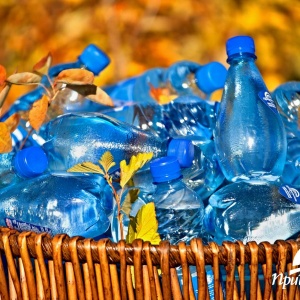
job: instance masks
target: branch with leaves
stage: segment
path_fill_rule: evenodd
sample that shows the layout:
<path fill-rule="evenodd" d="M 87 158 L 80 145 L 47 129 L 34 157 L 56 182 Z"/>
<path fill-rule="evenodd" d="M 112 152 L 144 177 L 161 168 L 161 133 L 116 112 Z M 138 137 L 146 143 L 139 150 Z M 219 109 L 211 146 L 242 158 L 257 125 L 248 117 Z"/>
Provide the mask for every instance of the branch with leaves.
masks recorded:
<path fill-rule="evenodd" d="M 41 86 L 44 88 L 45 92 L 42 98 L 34 102 L 29 111 L 28 120 L 32 128 L 25 140 L 21 146 L 21 149 L 26 140 L 34 130 L 38 131 L 46 119 L 48 108 L 56 99 L 62 89 L 69 88 L 96 103 L 108 106 L 113 106 L 113 101 L 101 88 L 93 84 L 94 80 L 94 74 L 88 70 L 82 69 L 70 69 L 64 70 L 58 74 L 54 80 L 51 79 L 48 74 L 52 61 L 52 57 L 50 52 L 46 57 L 42 58 L 38 63 L 34 65 L 32 72 L 23 72 L 13 74 L 7 77 L 6 68 L 0 64 L 0 88 L 2 88 L 0 95 L 0 111 L 5 101 L 12 85 L 32 85 Z M 12 141 L 11 137 L 12 129 L 7 127 L 5 122 L 0 122 L 0 153 L 10 152 L 12 149 Z M 21 117 L 26 119 L 27 114 L 23 112 L 19 112 L 14 115 L 14 124 L 13 128 L 17 127 Z M 43 84 L 41 79 L 47 77 L 47 85 Z"/>
<path fill-rule="evenodd" d="M 123 216 L 121 211 L 129 215 L 130 213 L 131 206 L 137 198 L 139 193 L 139 189 L 132 189 L 125 199 L 121 208 L 121 201 L 125 187 L 127 186 L 137 171 L 143 167 L 148 162 L 152 159 L 154 153 L 140 153 L 136 156 L 132 156 L 128 165 L 124 159 L 120 163 L 120 184 L 121 188 L 118 194 L 113 184 L 112 178 L 109 172 L 112 167 L 116 165 L 112 153 L 107 150 L 102 156 L 98 162 L 99 166 L 91 162 L 84 162 L 76 165 L 67 170 L 69 172 L 75 172 L 101 174 L 104 177 L 111 188 L 116 202 L 118 211 L 117 214 L 118 223 L 119 223 L 121 239 L 124 240 Z M 136 217 L 130 218 L 130 222 L 127 239 L 127 242 L 131 242 L 136 238 L 143 238 L 153 243 L 159 243 L 160 238 L 157 232 L 158 225 L 156 220 L 154 203 L 148 203 L 140 209 Z"/>

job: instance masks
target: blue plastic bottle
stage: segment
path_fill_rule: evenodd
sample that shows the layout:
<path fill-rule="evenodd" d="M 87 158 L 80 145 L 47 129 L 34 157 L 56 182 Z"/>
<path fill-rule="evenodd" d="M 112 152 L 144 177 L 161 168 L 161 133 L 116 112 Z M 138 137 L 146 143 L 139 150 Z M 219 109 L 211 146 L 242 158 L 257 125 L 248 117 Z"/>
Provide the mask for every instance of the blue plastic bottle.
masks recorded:
<path fill-rule="evenodd" d="M 226 75 L 227 72 L 225 67 L 221 64 L 217 62 L 212 62 L 205 65 L 202 65 L 187 61 L 179 62 L 167 68 L 156 68 L 148 70 L 140 76 L 137 77 L 133 87 L 133 97 L 134 101 L 156 103 L 158 101 L 151 97 L 150 90 L 151 86 L 155 88 L 169 88 L 170 94 L 179 95 L 197 95 L 204 99 L 209 99 L 211 93 L 216 90 L 223 88 Z"/>
<path fill-rule="evenodd" d="M 164 115 L 163 106 L 153 103 L 142 103 L 138 102 L 130 105 L 124 105 L 119 107 L 109 108 L 100 112 L 108 116 L 137 127 L 145 131 L 150 132 L 159 136 L 163 138 L 166 138 L 170 136 L 165 126 L 164 121 Z"/>
<path fill-rule="evenodd" d="M 79 235 L 88 238 L 93 238 L 102 234 L 108 230 L 110 223 L 105 209 L 106 199 L 104 194 L 105 180 L 100 176 L 54 176 L 50 174 L 47 174 L 25 181 L 13 186 L 10 186 L 0 191 L 1 204 L 0 209 L 0 226 L 7 226 L 19 230 L 27 230 L 39 232 L 47 232 L 54 235 L 61 233 L 65 233 L 71 236 Z"/>
<path fill-rule="evenodd" d="M 132 155 L 137 155 L 138 153 L 153 152 L 154 158 L 166 155 L 168 151 L 175 153 L 178 151 L 178 144 L 170 143 L 169 140 L 162 139 L 156 135 L 148 133 L 126 123 L 121 122 L 100 113 L 76 113 L 72 114 L 66 114 L 58 117 L 47 124 L 46 133 L 46 141 L 42 147 L 47 154 L 49 163 L 49 171 L 56 173 L 64 173 L 70 168 L 79 163 L 89 161 L 97 164 L 102 155 L 107 151 L 111 152 L 116 163 L 115 167 L 111 169 L 112 172 L 118 169 L 120 161 L 125 160 L 129 161 Z"/>
<path fill-rule="evenodd" d="M 24 180 L 38 176 L 45 172 L 48 166 L 48 162 L 47 157 L 44 151 L 39 147 L 29 147 L 25 149 L 15 152 L 4 153 L 0 155 L 0 189 L 10 185 L 14 185 Z"/>
<path fill-rule="evenodd" d="M 281 116 L 285 126 L 287 134 L 287 136 L 292 138 L 296 136 L 300 137 L 300 130 L 299 132 L 300 124 L 299 116 L 300 100 L 300 81 L 290 81 L 292 82 L 287 82 L 278 86 L 272 93 L 272 97 L 277 104 L 278 110 Z"/>
<path fill-rule="evenodd" d="M 159 67 L 150 69 L 139 75 L 119 82 L 115 84 L 102 88 L 108 93 L 112 99 L 124 101 L 130 101 L 146 103 L 158 103 L 155 99 L 150 96 L 150 87 L 159 88 L 168 88 L 170 93 L 180 96 L 181 95 L 196 95 L 203 98 L 208 99 L 213 91 L 223 88 L 226 75 L 226 68 L 221 64 L 217 62 L 213 62 L 203 65 L 190 61 L 180 61 L 173 64 L 168 68 L 161 68 Z"/>
<path fill-rule="evenodd" d="M 212 62 L 202 65 L 189 61 L 180 61 L 171 65 L 166 71 L 166 78 L 174 90 L 179 96 L 190 95 L 195 95 L 203 99 L 210 99 L 211 93 L 219 89 L 223 88 L 225 81 L 227 73 L 226 69 L 223 65 L 218 62 Z"/>
<path fill-rule="evenodd" d="M 300 139 L 299 137 L 295 137 L 293 138 L 289 138 L 287 141 L 287 155 L 285 164 L 283 172 L 281 178 L 280 178 L 283 183 L 291 185 L 295 187 L 300 188 Z"/>
<path fill-rule="evenodd" d="M 276 180 L 282 173 L 286 156 L 286 136 L 284 126 L 280 116 L 267 88 L 255 63 L 255 48 L 253 39 L 248 36 L 237 36 L 228 40 L 226 46 L 228 57 L 228 62 L 230 65 L 220 106 L 218 113 L 214 136 L 215 136 L 216 149 L 220 166 L 226 178 L 230 181 L 235 181 L 243 179 L 263 178 L 269 180 Z"/>
<path fill-rule="evenodd" d="M 51 79 L 55 78 L 61 71 L 73 68 L 81 68 L 89 70 L 96 76 L 110 63 L 109 57 L 99 48 L 93 44 L 89 44 L 78 57 L 77 61 L 60 64 L 50 67 L 48 74 Z M 55 101 L 48 109 L 48 117 L 53 118 L 64 113 L 75 111 L 80 111 L 99 110 L 100 105 L 98 105 L 85 98 L 73 90 L 68 88 L 64 88 L 61 83 L 61 90 Z M 33 103 L 41 98 L 45 92 L 44 88 L 40 86 L 18 98 L 6 114 L 0 119 L 3 121 L 15 112 L 29 110 Z M 16 149 L 20 145 L 30 129 L 26 122 L 22 120 L 16 132 L 11 133 L 16 143 L 15 145 Z M 35 134 L 29 138 L 26 146 L 35 145 L 41 145 L 44 141 L 38 137 L 43 135 L 43 128 L 42 127 L 39 135 Z M 47 87 L 49 86 L 49 82 L 47 76 L 43 76 L 41 83 Z"/>
<path fill-rule="evenodd" d="M 182 181 L 182 176 L 180 170 L 180 165 L 175 157 L 168 156 L 156 159 L 150 162 L 150 169 L 153 177 L 153 181 L 157 187 L 152 197 L 155 204 L 156 214 L 158 222 L 158 231 L 162 239 L 169 240 L 171 244 L 175 244 L 181 241 L 189 242 L 194 237 L 200 237 L 203 233 L 202 222 L 204 211 L 204 206 L 201 198 Z"/>
<path fill-rule="evenodd" d="M 287 185 L 280 186 L 278 183 L 260 181 L 243 181 L 230 184 L 220 189 L 209 198 L 209 204 L 211 205 L 206 208 L 204 220 L 205 229 L 210 232 L 214 232 L 214 240 L 220 244 L 225 240 L 234 241 L 239 240 L 244 242 L 253 241 L 259 242 L 266 241 L 273 243 L 278 239 L 285 240 L 299 233 L 300 219 L 299 191 Z"/>
<path fill-rule="evenodd" d="M 214 140 L 209 140 L 194 147 L 194 158 L 193 165 L 189 168 L 183 168 L 182 171 L 183 179 L 187 186 L 195 191 L 206 204 L 208 197 L 216 191 L 224 182 L 225 178 L 221 170 L 216 156 L 215 145 Z"/>
<path fill-rule="evenodd" d="M 188 137 L 196 141 L 203 141 L 211 139 L 216 120 L 215 105 L 211 102 L 200 98 L 197 96 L 190 95 L 192 96 L 180 96 L 167 104 L 161 105 L 153 103 L 136 103 L 132 105 L 126 105 L 119 107 L 112 108 L 102 111 L 102 113 L 135 126 L 145 131 L 154 132 L 163 137 L 174 137 L 179 136 Z"/>

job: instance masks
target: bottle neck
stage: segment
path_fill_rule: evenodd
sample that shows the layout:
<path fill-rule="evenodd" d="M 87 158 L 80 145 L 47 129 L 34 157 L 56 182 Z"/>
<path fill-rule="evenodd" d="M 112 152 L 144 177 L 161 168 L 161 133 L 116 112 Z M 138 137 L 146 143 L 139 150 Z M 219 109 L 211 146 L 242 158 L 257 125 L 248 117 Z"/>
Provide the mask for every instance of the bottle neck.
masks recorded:
<path fill-rule="evenodd" d="M 242 61 L 243 62 L 255 62 L 255 61 L 257 58 L 255 54 L 249 53 L 238 53 L 228 56 L 227 62 L 231 65 L 237 64 L 238 63 Z"/>
<path fill-rule="evenodd" d="M 167 181 L 156 183 L 153 184 L 157 185 L 156 193 L 157 192 L 161 191 L 159 190 L 173 189 L 179 186 L 184 184 L 182 180 L 182 175 L 178 178 Z"/>

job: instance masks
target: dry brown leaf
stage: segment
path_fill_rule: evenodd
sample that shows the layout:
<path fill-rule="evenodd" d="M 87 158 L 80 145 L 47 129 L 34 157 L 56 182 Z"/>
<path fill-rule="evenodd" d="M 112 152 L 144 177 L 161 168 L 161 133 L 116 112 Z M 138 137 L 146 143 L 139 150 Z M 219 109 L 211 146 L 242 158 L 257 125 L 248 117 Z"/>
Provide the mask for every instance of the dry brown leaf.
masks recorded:
<path fill-rule="evenodd" d="M 48 99 L 46 95 L 45 95 L 39 100 L 34 102 L 33 106 L 32 107 L 29 112 L 29 120 L 31 127 L 37 131 L 38 131 L 41 126 L 45 120 L 48 108 Z"/>
<path fill-rule="evenodd" d="M 7 126 L 4 122 L 0 122 L 0 153 L 6 153 L 12 151 L 12 141 L 9 128 Z"/>
<path fill-rule="evenodd" d="M 39 62 L 34 65 L 33 70 L 33 71 L 37 72 L 41 74 L 48 74 L 48 71 L 52 63 L 52 54 L 50 52 L 46 55 L 48 56 L 43 57 Z"/>
<path fill-rule="evenodd" d="M 12 114 L 10 117 L 3 122 L 7 125 L 8 129 L 11 133 L 17 128 L 21 117 L 19 117 L 21 116 L 17 113 Z"/>
<path fill-rule="evenodd" d="M 4 66 L 0 65 L 0 87 L 1 87 L 5 84 L 7 73 L 6 75 L 6 70 Z"/>
<path fill-rule="evenodd" d="M 41 79 L 41 76 L 37 74 L 29 72 L 24 72 L 20 73 L 16 73 L 12 75 L 11 75 L 5 80 L 8 82 L 12 84 L 23 85 L 37 84 L 40 83 Z"/>
<path fill-rule="evenodd" d="M 91 72 L 87 70 L 83 69 L 77 69 L 68 69 L 63 71 L 59 73 L 55 80 L 55 84 L 57 83 L 76 84 L 80 85 L 93 84 L 94 78 L 94 74 Z"/>
<path fill-rule="evenodd" d="M 96 92 L 96 94 L 87 95 L 87 99 L 88 98 L 94 102 L 96 102 L 96 103 L 108 106 L 114 106 L 113 100 L 112 100 L 106 92 L 101 89 L 102 88 L 97 87 Z"/>

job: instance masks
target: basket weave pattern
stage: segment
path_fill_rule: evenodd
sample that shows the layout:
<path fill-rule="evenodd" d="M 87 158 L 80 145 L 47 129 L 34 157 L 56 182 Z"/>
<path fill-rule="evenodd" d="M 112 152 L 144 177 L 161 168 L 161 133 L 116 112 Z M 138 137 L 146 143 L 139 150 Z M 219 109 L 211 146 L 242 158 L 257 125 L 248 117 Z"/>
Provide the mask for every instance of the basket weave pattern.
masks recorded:
<path fill-rule="evenodd" d="M 10 229 L 0 227 L 0 247 L 2 255 L 0 262 L 0 290 L 1 300 L 12 299 L 106 299 L 196 299 L 192 287 L 189 265 L 196 265 L 198 285 L 198 299 L 209 299 L 208 289 L 205 270 L 205 265 L 211 265 L 214 273 L 214 292 L 216 300 L 224 298 L 220 283 L 220 265 L 224 265 L 226 270 L 226 299 L 300 299 L 300 293 L 297 285 L 291 285 L 285 288 L 279 280 L 272 286 L 272 274 L 275 265 L 277 274 L 285 274 L 297 266 L 292 266 L 293 258 L 300 248 L 300 244 L 297 240 L 279 241 L 273 244 L 266 242 L 258 244 L 253 241 L 246 244 L 238 243 L 224 242 L 221 247 L 214 243 L 203 246 L 201 239 L 193 239 L 189 246 L 182 243 L 175 245 L 170 245 L 168 241 L 162 241 L 159 245 L 155 246 L 141 240 L 136 240 L 131 244 L 127 244 L 123 241 L 114 243 L 107 239 L 96 241 L 79 237 L 69 237 L 65 235 L 57 235 L 52 238 L 46 234 L 38 234 L 31 232 L 20 233 Z M 246 268 L 250 268 L 250 279 L 248 283 L 251 292 L 246 296 L 246 288 L 245 275 Z M 182 266 L 182 289 L 180 286 L 176 270 L 178 266 Z M 258 268 L 260 264 L 263 271 L 263 286 L 258 279 Z M 290 276 L 298 277 L 297 273 Z"/>

